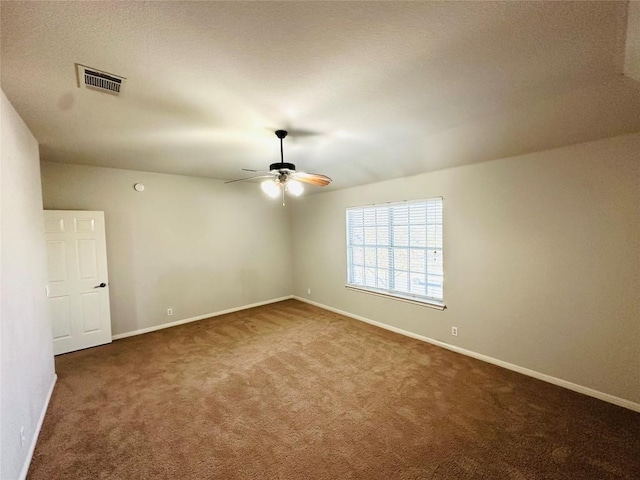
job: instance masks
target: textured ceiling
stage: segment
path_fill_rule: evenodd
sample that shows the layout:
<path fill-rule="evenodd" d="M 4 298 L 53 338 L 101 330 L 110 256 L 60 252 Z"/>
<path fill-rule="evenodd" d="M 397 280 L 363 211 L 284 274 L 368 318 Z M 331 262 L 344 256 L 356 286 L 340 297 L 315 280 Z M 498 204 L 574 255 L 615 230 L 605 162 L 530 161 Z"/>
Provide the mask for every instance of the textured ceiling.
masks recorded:
<path fill-rule="evenodd" d="M 334 178 L 333 189 L 640 131 L 640 83 L 623 75 L 627 18 L 627 2 L 35 2 L 1 2 L 1 80 L 2 88 L 39 141 L 43 160 L 230 179 L 244 176 L 241 167 L 263 169 L 280 157 L 274 129 L 288 128 L 293 134 L 285 140 L 285 161 L 296 163 L 299 170 L 322 173 Z M 75 62 L 128 78 L 120 97 L 77 88 Z"/>

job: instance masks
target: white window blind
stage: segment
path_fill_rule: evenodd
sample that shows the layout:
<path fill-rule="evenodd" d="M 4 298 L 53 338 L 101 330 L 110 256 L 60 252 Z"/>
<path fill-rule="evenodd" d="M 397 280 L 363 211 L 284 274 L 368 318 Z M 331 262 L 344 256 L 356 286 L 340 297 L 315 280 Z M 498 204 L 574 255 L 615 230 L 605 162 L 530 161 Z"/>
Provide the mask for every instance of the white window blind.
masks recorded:
<path fill-rule="evenodd" d="M 443 232 L 442 197 L 432 199 L 349 208 L 346 212 L 347 228 L 347 286 L 438 305 L 443 305 Z"/>

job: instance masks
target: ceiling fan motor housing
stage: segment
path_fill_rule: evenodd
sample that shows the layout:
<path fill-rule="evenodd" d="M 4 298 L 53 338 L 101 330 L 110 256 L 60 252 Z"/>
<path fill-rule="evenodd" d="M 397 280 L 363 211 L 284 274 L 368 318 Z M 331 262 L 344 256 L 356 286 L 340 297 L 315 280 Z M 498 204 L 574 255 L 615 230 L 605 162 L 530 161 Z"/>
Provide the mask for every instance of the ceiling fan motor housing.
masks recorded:
<path fill-rule="evenodd" d="M 269 169 L 271 170 L 269 171 L 279 171 L 284 170 L 295 171 L 295 165 L 291 163 L 281 162 L 277 162 L 279 163 L 274 163 L 270 165 Z"/>

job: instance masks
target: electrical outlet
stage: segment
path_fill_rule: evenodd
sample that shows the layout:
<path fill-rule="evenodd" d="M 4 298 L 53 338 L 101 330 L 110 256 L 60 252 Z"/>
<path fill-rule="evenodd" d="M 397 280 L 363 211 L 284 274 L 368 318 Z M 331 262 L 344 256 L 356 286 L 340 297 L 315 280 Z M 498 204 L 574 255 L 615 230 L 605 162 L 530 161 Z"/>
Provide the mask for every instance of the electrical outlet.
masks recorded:
<path fill-rule="evenodd" d="M 26 440 L 25 434 L 24 431 L 24 426 L 21 426 L 20 432 L 20 436 L 21 446 L 25 446 Z"/>
<path fill-rule="evenodd" d="M 311 290 L 312 289 L 308 288 L 308 295 L 311 295 Z"/>
<path fill-rule="evenodd" d="M 451 335 L 454 336 L 458 336 L 458 327 L 452 326 L 451 329 Z"/>
<path fill-rule="evenodd" d="M 173 315 L 173 311 L 172 308 L 168 308 L 167 310 L 167 314 L 168 316 L 172 316 Z"/>

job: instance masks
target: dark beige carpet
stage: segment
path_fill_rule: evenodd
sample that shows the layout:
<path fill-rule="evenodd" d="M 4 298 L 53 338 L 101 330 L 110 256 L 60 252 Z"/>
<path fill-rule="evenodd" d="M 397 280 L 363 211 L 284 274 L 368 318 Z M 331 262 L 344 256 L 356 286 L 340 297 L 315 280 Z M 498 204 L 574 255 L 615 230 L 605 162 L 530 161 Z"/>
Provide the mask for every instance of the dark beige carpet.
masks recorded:
<path fill-rule="evenodd" d="M 56 366 L 59 377 L 29 471 L 29 479 L 529 479 L 640 479 L 640 414 L 292 300 L 113 342 L 109 345 L 57 357 Z"/>

